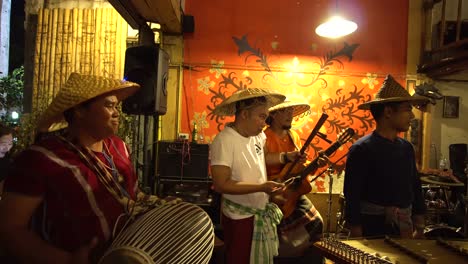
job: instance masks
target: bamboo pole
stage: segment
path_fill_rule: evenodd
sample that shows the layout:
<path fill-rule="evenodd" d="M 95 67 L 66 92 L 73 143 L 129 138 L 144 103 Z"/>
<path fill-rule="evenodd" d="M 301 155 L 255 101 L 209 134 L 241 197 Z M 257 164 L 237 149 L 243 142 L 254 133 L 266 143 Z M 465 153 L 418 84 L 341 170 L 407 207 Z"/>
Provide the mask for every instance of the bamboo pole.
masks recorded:
<path fill-rule="evenodd" d="M 86 48 L 86 35 L 87 17 L 86 10 L 82 9 L 84 10 L 80 10 L 82 14 L 81 34 L 81 45 L 80 58 L 80 62 L 79 66 L 80 68 L 79 72 L 81 73 L 85 73 L 85 68 L 86 60 L 85 56 Z"/>
<path fill-rule="evenodd" d="M 33 93 L 32 108 L 33 110 L 38 108 L 38 94 L 39 80 L 40 58 L 42 42 L 43 26 L 42 27 L 43 21 L 43 16 L 44 8 L 43 10 L 42 8 L 38 10 L 38 22 L 35 44 L 36 42 L 35 48 L 34 55 L 33 82 L 32 87 L 33 85 Z"/>
<path fill-rule="evenodd" d="M 114 14 L 114 10 L 109 8 L 104 8 L 105 12 L 107 18 L 105 19 L 106 23 L 105 31 L 101 33 L 105 35 L 105 39 L 104 46 L 105 44 L 104 60 L 101 61 L 101 63 L 104 67 L 104 73 L 106 77 L 114 78 L 115 76 L 114 66 L 115 60 L 115 49 L 116 49 L 114 40 L 116 32 L 116 22 Z"/>
<path fill-rule="evenodd" d="M 123 78 L 124 63 L 126 44 L 127 35 L 128 27 L 126 21 L 118 14 L 117 13 L 117 18 L 118 22 L 117 25 L 116 38 L 116 48 L 115 55 L 116 53 L 115 67 L 116 77 L 119 78 Z"/>
<path fill-rule="evenodd" d="M 101 54 L 102 51 L 100 45 L 101 40 L 103 37 L 101 30 L 104 25 L 102 24 L 107 24 L 106 21 L 103 21 L 104 16 L 101 8 L 94 10 L 95 14 L 95 26 L 94 35 L 95 33 L 93 44 L 93 50 L 92 52 L 93 56 L 91 57 L 92 61 L 92 65 L 93 73 L 97 75 L 101 75 L 101 67 L 100 63 L 102 59 Z"/>
<path fill-rule="evenodd" d="M 40 106 L 44 106 L 48 104 L 46 93 L 47 92 L 44 88 L 44 83 L 45 77 L 47 70 L 46 63 L 47 65 L 47 59 L 44 55 L 44 53 L 47 54 L 48 48 L 48 44 L 49 44 L 48 40 L 49 30 L 50 32 L 49 25 L 50 13 L 48 9 L 44 9 L 43 31 L 42 38 L 42 48 L 39 55 L 40 57 L 40 61 L 39 65 L 40 69 L 39 76 L 38 90 L 38 94 L 41 98 L 40 99 Z"/>
<path fill-rule="evenodd" d="M 89 9 L 85 9 L 84 16 L 85 25 L 83 34 L 84 40 L 84 45 L 85 49 L 83 55 L 84 62 L 82 65 L 84 74 L 92 74 L 91 61 L 91 46 L 92 44 L 90 34 L 91 34 L 90 30 L 92 26 L 92 13 Z"/>
<path fill-rule="evenodd" d="M 83 49 L 82 29 L 83 25 L 83 14 L 82 10 L 78 9 L 74 9 L 74 13 L 76 14 L 76 26 L 73 28 L 76 28 L 76 32 L 74 32 L 74 36 L 76 37 L 75 41 L 76 45 L 76 48 L 74 56 L 74 62 L 75 68 L 74 66 L 74 71 L 82 73 L 81 72 L 81 67 L 80 69 L 81 61 L 81 53 Z"/>
<path fill-rule="evenodd" d="M 70 19 L 70 24 L 68 27 L 70 31 L 69 33 L 70 39 L 70 48 L 69 52 L 70 60 L 70 71 L 68 75 L 73 72 L 76 72 L 76 61 L 77 59 L 75 55 L 76 55 L 77 43 L 77 31 L 78 19 L 76 10 L 75 8 L 71 10 Z"/>
<path fill-rule="evenodd" d="M 115 60 L 115 56 L 113 55 L 115 51 L 115 47 L 114 46 L 110 44 L 112 43 L 115 36 L 115 20 L 113 14 L 109 8 L 106 8 L 105 11 L 107 18 L 108 24 L 107 22 L 105 34 L 106 35 L 105 42 L 105 74 L 107 77 L 111 77 L 113 78 L 115 74 L 113 70 L 113 61 Z"/>
<path fill-rule="evenodd" d="M 116 40 L 116 49 L 115 54 L 116 58 L 115 63 L 115 67 L 116 77 L 120 79 L 121 78 L 123 78 L 124 62 L 125 56 L 125 52 L 127 39 L 128 29 L 126 21 L 115 11 L 117 21 Z"/>
<path fill-rule="evenodd" d="M 46 27 L 47 27 L 47 35 L 46 39 L 45 52 L 40 56 L 44 58 L 43 71 L 42 82 L 41 86 L 42 86 L 41 92 L 45 99 L 45 105 L 48 105 L 49 101 L 49 97 L 51 96 L 50 73 L 50 67 L 52 58 L 51 54 L 52 50 L 52 41 L 53 35 L 56 31 L 56 20 L 54 20 L 54 13 L 55 9 L 48 10 L 49 14 Z"/>
<path fill-rule="evenodd" d="M 61 28 L 63 23 L 62 18 L 62 10 L 57 9 L 53 9 L 49 26 L 52 26 L 50 42 L 49 47 L 48 54 L 44 54 L 48 57 L 48 70 L 46 80 L 47 86 L 47 96 L 52 98 L 55 94 L 55 87 L 57 78 L 56 75 L 58 75 L 61 67 L 60 61 L 61 51 L 61 46 L 63 42 L 63 36 Z"/>
<path fill-rule="evenodd" d="M 71 54 L 72 48 L 71 33 L 70 31 L 71 27 L 70 23 L 73 23 L 70 18 L 71 18 L 71 10 L 66 8 L 64 13 L 63 28 L 62 26 L 64 42 L 63 43 L 62 61 L 63 63 L 61 69 L 61 73 L 59 76 L 59 82 L 57 83 L 59 90 L 63 86 L 66 80 L 71 72 L 72 59 Z"/>

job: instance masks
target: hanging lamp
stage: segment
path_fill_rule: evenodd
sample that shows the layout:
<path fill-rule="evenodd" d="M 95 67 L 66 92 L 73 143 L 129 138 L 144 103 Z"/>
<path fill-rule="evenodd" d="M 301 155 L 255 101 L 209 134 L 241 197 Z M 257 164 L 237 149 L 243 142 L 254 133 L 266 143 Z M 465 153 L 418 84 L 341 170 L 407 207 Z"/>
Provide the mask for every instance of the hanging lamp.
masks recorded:
<path fill-rule="evenodd" d="M 358 27 L 356 23 L 352 21 L 343 18 L 337 15 L 334 15 L 329 19 L 325 22 L 319 25 L 315 30 L 316 34 L 323 37 L 329 38 L 333 38 L 333 39 L 345 36 L 350 34 L 354 32 Z M 335 12 L 338 13 L 338 0 L 336 0 L 336 8 Z"/>

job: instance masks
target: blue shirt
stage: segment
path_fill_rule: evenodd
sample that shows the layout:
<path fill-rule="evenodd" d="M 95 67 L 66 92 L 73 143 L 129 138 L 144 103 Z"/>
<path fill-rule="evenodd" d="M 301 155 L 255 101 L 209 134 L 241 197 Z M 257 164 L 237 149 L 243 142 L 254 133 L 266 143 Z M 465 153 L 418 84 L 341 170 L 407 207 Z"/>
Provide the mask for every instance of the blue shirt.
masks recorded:
<path fill-rule="evenodd" d="M 358 225 L 361 223 L 360 216 L 360 201 L 364 200 L 373 203 L 383 206 L 396 206 L 401 208 L 405 208 L 411 205 L 413 210 L 413 214 L 423 214 L 426 210 L 421 188 L 421 184 L 416 166 L 414 148 L 407 140 L 401 138 L 397 138 L 393 141 L 383 137 L 374 131 L 374 132 L 361 138 L 353 144 L 348 154 L 345 173 L 344 192 L 346 203 L 345 212 L 346 220 L 349 224 Z"/>

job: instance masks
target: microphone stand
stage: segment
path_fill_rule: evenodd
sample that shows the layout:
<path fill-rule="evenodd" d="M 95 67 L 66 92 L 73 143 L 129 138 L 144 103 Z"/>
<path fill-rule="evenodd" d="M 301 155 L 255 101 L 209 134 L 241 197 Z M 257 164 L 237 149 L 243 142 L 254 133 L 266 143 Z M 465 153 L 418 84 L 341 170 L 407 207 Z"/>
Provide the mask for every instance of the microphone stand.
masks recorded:
<path fill-rule="evenodd" d="M 335 171 L 335 167 L 334 166 L 348 154 L 346 152 L 345 154 L 338 159 L 338 160 L 331 164 L 330 164 L 328 168 L 315 177 L 316 178 L 320 176 L 325 172 L 327 172 L 329 178 L 329 182 L 328 203 L 327 218 L 325 234 L 326 234 L 326 237 L 330 237 L 331 221 L 332 202 L 332 198 L 333 178 L 333 172 Z"/>
<path fill-rule="evenodd" d="M 332 175 L 335 170 L 333 164 L 326 169 L 329 179 L 329 186 L 328 201 L 327 219 L 326 228 L 326 232 L 325 232 L 327 237 L 331 237 L 330 232 L 331 224 L 331 220 L 332 200 L 332 193 L 333 179 L 333 175 Z"/>

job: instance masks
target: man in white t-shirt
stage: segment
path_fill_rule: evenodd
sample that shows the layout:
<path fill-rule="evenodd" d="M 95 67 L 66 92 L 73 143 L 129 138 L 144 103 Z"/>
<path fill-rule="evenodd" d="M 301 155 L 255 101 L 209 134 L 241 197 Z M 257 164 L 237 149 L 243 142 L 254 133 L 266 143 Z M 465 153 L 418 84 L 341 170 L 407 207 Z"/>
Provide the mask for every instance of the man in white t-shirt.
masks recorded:
<path fill-rule="evenodd" d="M 223 131 L 218 134 L 210 146 L 211 170 L 215 190 L 222 193 L 223 199 L 221 207 L 225 249 L 226 263 L 273 263 L 273 256 L 278 255 L 278 240 L 275 226 L 281 221 L 282 213 L 276 205 L 269 202 L 269 193 L 284 188 L 283 184 L 267 180 L 266 164 L 280 164 L 284 159 L 283 154 L 277 153 L 265 153 L 266 136 L 263 132 L 265 121 L 269 114 L 268 108 L 284 101 L 285 97 L 283 95 L 256 88 L 237 91 L 214 109 L 214 114 L 222 116 L 235 115 L 235 121 L 226 125 Z M 289 159 L 293 160 L 298 155 L 298 151 L 287 153 Z"/>

